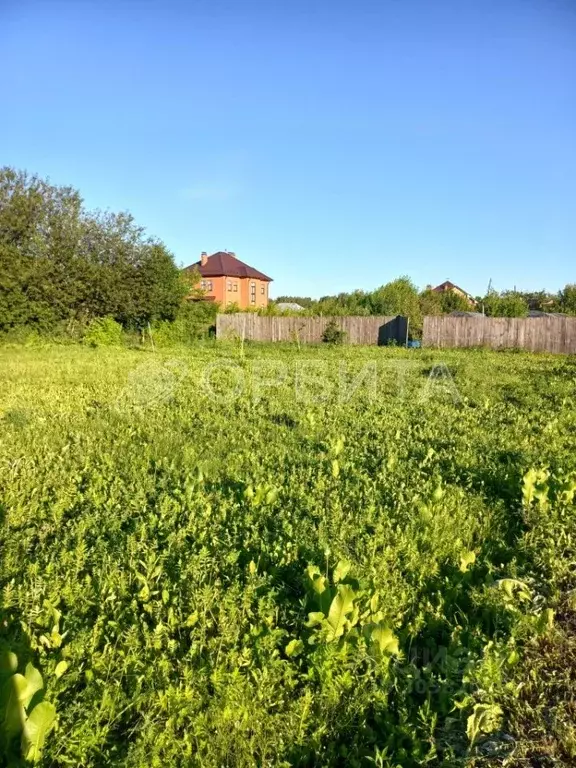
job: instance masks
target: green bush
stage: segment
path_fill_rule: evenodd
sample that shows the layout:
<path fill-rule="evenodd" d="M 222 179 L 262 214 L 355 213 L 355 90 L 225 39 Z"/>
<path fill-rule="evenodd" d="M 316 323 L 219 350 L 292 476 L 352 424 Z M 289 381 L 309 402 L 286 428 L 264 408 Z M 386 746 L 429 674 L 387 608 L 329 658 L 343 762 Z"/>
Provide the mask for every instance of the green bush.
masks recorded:
<path fill-rule="evenodd" d="M 110 317 L 96 318 L 90 322 L 87 328 L 83 338 L 84 343 L 92 347 L 109 346 L 118 346 L 122 344 L 123 338 L 123 331 L 122 326 Z"/>
<path fill-rule="evenodd" d="M 149 237 L 128 213 L 94 212 L 85 209 L 79 192 L 70 187 L 54 186 L 47 180 L 10 168 L 0 168 L 0 332 L 23 326 L 37 328 L 42 334 L 50 334 L 60 322 L 77 321 L 84 317 L 113 317 L 124 325 L 142 325 L 155 319 L 172 320 L 177 316 L 182 300 L 190 293 L 190 286 L 175 263 L 173 256 L 162 243 Z"/>
<path fill-rule="evenodd" d="M 322 335 L 322 342 L 329 344 L 343 344 L 345 339 L 346 333 L 339 326 L 335 320 L 330 320 L 327 325 Z"/>
<path fill-rule="evenodd" d="M 213 302 L 187 302 L 181 308 L 176 319 L 172 322 L 166 321 L 158 322 L 152 325 L 152 331 L 154 342 L 157 346 L 166 347 L 179 344 L 186 344 L 211 335 L 215 327 L 216 317 L 218 310 L 218 305 Z"/>
<path fill-rule="evenodd" d="M 17 326 L 1 334 L 0 338 L 3 344 L 12 344 L 26 346 L 39 346 L 42 342 L 42 337 L 37 328 L 29 326 Z"/>

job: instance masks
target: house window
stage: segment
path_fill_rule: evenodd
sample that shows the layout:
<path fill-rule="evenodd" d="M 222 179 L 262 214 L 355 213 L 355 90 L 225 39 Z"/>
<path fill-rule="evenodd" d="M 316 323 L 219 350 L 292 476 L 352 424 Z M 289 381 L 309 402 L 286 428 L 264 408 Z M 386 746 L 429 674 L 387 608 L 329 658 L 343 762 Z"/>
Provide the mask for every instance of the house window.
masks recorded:
<path fill-rule="evenodd" d="M 228 281 L 227 287 L 228 291 L 232 291 L 232 281 Z"/>
<path fill-rule="evenodd" d="M 204 290 L 206 289 L 206 282 L 207 281 L 203 280 L 201 282 L 201 289 Z"/>
<path fill-rule="evenodd" d="M 209 281 L 207 281 L 207 289 L 208 291 L 212 291 L 213 287 L 213 284 L 211 280 Z"/>
<path fill-rule="evenodd" d="M 253 305 L 256 301 L 256 284 L 255 282 L 251 282 L 250 287 L 250 301 Z"/>
<path fill-rule="evenodd" d="M 261 287 L 261 294 L 264 295 L 265 293 L 265 284 L 262 284 Z"/>
<path fill-rule="evenodd" d="M 234 283 L 233 288 L 234 292 L 237 292 L 238 290 L 238 284 L 236 283 Z"/>

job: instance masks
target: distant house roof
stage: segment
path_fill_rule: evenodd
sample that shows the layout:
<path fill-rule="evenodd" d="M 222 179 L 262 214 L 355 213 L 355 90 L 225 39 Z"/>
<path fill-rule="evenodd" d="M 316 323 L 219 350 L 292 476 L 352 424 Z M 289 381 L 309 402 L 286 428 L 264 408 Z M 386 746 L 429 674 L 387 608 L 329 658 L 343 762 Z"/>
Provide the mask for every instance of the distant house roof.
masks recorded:
<path fill-rule="evenodd" d="M 544 306 L 552 306 L 555 302 L 555 298 L 548 298 L 544 300 L 540 297 L 533 296 L 528 298 L 528 305 L 530 310 L 539 311 L 537 307 Z"/>
<path fill-rule="evenodd" d="M 279 302 L 275 304 L 277 308 L 282 311 L 301 311 L 305 308 L 297 303 L 293 302 Z"/>
<path fill-rule="evenodd" d="M 271 282 L 273 279 L 238 259 L 233 252 L 220 251 L 208 256 L 206 262 L 203 266 L 200 261 L 186 267 L 184 271 L 191 271 L 196 268 L 202 277 L 217 277 L 224 276 L 228 277 L 251 278 Z"/>
<path fill-rule="evenodd" d="M 443 293 L 451 291 L 456 292 L 463 295 L 470 303 L 475 305 L 477 303 L 475 299 L 466 291 L 457 285 L 448 280 L 431 289 L 435 292 L 439 292 Z"/>
<path fill-rule="evenodd" d="M 550 313 L 542 311 L 536 310 L 530 310 L 528 313 L 528 317 L 534 318 L 543 317 L 567 317 L 566 313 Z"/>
<path fill-rule="evenodd" d="M 432 289 L 432 290 L 436 292 L 443 292 L 451 290 L 456 290 L 468 296 L 470 295 L 466 291 L 450 281 L 447 280 Z"/>

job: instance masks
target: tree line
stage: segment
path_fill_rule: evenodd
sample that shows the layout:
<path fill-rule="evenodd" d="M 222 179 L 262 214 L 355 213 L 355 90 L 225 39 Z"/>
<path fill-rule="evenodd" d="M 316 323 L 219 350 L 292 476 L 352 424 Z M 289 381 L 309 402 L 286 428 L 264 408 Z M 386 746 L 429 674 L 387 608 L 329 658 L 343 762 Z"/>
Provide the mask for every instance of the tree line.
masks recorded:
<path fill-rule="evenodd" d="M 148 236 L 129 214 L 87 210 L 79 192 L 70 186 L 58 186 L 27 172 L 5 167 L 0 170 L 0 332 L 22 327 L 46 331 L 64 327 L 84 326 L 99 318 L 111 318 L 126 328 L 139 329 L 151 324 L 161 325 L 164 333 L 173 338 L 185 338 L 193 328 L 194 334 L 208 331 L 219 308 L 214 302 L 186 301 L 191 296 L 201 299 L 203 292 L 194 288 L 197 276 L 187 275 L 176 266 L 173 256 L 161 241 Z M 304 307 L 307 315 L 404 315 L 410 318 L 410 325 L 415 333 L 421 328 L 424 316 L 471 310 L 481 311 L 490 316 L 525 316 L 530 308 L 576 315 L 576 285 L 568 285 L 556 294 L 490 291 L 473 306 L 463 297 L 453 292 L 438 293 L 428 288 L 421 292 L 408 277 L 401 277 L 371 291 L 356 290 L 318 299 L 296 296 L 280 296 L 264 312 L 277 313 L 276 303 L 282 301 L 295 302 Z"/>
<path fill-rule="evenodd" d="M 43 330 L 53 329 L 57 324 L 85 323 L 94 318 L 111 317 L 126 327 L 138 327 L 157 320 L 174 321 L 190 288 L 164 244 L 146 235 L 130 214 L 87 210 L 78 191 L 68 186 L 56 186 L 34 175 L 7 167 L 0 169 L 0 331 L 20 326 L 30 326 Z"/>
<path fill-rule="evenodd" d="M 544 291 L 528 293 L 516 291 L 489 291 L 483 296 L 474 297 L 475 304 L 453 291 L 438 292 L 429 287 L 420 291 L 409 277 L 403 276 L 372 291 L 357 290 L 314 299 L 310 297 L 294 296 L 277 297 L 276 302 L 287 302 L 299 304 L 307 314 L 330 316 L 353 315 L 403 315 L 409 317 L 412 329 L 421 328 L 424 316 L 447 314 L 454 312 L 476 312 L 495 317 L 526 317 L 530 310 L 576 315 L 576 284 L 570 284 L 556 294 L 549 294 Z"/>

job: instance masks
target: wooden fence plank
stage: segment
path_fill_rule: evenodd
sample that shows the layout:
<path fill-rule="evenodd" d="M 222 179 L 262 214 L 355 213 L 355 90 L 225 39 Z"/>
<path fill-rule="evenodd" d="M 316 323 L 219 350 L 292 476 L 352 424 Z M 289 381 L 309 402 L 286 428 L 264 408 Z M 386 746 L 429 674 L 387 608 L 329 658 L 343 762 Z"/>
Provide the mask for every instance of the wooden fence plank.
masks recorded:
<path fill-rule="evenodd" d="M 407 332 L 407 319 L 403 317 L 376 316 L 306 317 L 259 316 L 254 313 L 238 313 L 236 314 L 218 314 L 216 321 L 216 334 L 218 339 L 233 338 L 243 338 L 256 341 L 289 341 L 305 343 L 320 343 L 325 329 L 331 320 L 335 320 L 338 325 L 346 334 L 345 342 L 351 344 L 362 344 L 371 345 L 384 344 L 393 341 L 401 345 L 405 344 Z"/>
<path fill-rule="evenodd" d="M 496 349 L 509 348 L 519 348 L 533 351 L 566 354 L 576 354 L 576 318 L 572 317 L 504 318 L 474 317 L 431 316 L 424 318 L 422 345 L 441 348 L 484 346 Z"/>

